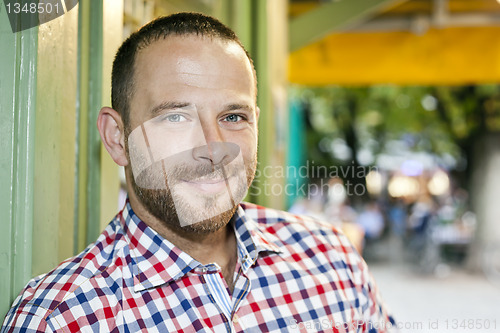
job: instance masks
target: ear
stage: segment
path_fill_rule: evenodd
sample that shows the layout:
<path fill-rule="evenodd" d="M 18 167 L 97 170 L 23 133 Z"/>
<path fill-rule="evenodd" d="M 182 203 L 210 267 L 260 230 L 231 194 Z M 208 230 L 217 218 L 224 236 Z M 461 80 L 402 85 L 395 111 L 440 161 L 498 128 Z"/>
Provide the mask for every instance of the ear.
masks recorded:
<path fill-rule="evenodd" d="M 121 117 L 118 112 L 111 108 L 107 107 L 103 107 L 98 115 L 97 126 L 103 143 L 106 149 L 117 165 L 124 166 L 128 165 L 125 146 L 124 127 Z"/>

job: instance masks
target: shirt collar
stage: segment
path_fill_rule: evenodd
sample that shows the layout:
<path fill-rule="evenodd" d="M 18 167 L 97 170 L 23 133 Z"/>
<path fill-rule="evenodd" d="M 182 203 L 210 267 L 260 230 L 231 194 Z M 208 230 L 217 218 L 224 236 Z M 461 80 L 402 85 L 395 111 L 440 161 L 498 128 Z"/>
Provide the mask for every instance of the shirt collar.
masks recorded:
<path fill-rule="evenodd" d="M 134 290 L 137 292 L 164 284 L 180 278 L 200 264 L 190 256 L 159 235 L 156 231 L 151 228 L 136 215 L 132 209 L 128 200 L 122 212 L 122 222 L 130 248 L 132 264 L 132 271 L 134 282 Z"/>
<path fill-rule="evenodd" d="M 182 277 L 197 267 L 202 266 L 199 262 L 164 238 L 151 228 L 136 215 L 127 199 L 126 205 L 121 213 L 120 219 L 125 232 L 130 249 L 132 264 L 132 272 L 134 280 L 134 291 L 137 292 L 169 283 Z M 260 253 L 267 252 L 281 253 L 281 251 L 274 243 L 271 235 L 264 232 L 254 220 L 246 216 L 244 209 L 240 205 L 233 219 L 238 250 L 238 255 L 242 268 L 245 273 L 256 261 Z"/>
<path fill-rule="evenodd" d="M 279 253 L 283 252 L 276 245 L 272 235 L 261 229 L 258 223 L 246 215 L 244 210 L 240 205 L 235 215 L 234 223 L 235 233 L 237 239 L 239 260 L 242 266 L 243 272 L 247 272 L 250 267 L 254 264 L 260 254 L 266 252 Z"/>

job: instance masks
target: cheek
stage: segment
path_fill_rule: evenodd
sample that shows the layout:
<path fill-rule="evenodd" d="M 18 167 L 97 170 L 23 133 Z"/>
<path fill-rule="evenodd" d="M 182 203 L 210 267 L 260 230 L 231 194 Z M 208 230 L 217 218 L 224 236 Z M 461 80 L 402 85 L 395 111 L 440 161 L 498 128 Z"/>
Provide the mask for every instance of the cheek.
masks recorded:
<path fill-rule="evenodd" d="M 239 144 L 245 164 L 248 165 L 254 163 L 255 163 L 257 151 L 257 144 L 256 140 L 249 140 L 246 142 L 240 142 Z"/>
<path fill-rule="evenodd" d="M 193 148 L 206 145 L 206 141 L 200 126 L 193 126 L 185 128 L 181 130 L 169 129 L 165 129 L 160 127 L 146 126 L 145 124 L 144 128 L 151 148 L 151 152 L 155 161 L 162 159 L 187 151 L 192 150 Z"/>
<path fill-rule="evenodd" d="M 258 139 L 258 129 L 255 123 L 249 123 L 244 129 L 237 131 L 230 131 L 230 130 L 223 132 L 225 133 L 224 138 L 226 141 L 230 141 L 239 144 L 242 148 L 245 147 L 249 148 L 253 146 L 256 150 Z"/>
<path fill-rule="evenodd" d="M 234 132 L 230 132 L 224 137 L 224 141 L 230 142 L 238 145 L 242 151 L 243 156 L 252 156 L 256 152 L 257 148 L 257 135 L 256 131 L 252 129 L 247 130 Z"/>

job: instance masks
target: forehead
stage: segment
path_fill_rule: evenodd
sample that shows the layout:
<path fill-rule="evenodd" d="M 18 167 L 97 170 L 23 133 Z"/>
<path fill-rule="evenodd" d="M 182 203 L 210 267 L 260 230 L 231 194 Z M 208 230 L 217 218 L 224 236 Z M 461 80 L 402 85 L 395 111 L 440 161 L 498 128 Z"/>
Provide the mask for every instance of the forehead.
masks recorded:
<path fill-rule="evenodd" d="M 146 84 L 150 81 L 168 81 L 172 83 L 182 83 L 188 86 L 222 89 L 224 88 L 245 89 L 249 86 L 254 87 L 255 83 L 252 66 L 242 47 L 233 41 L 227 41 L 216 38 L 211 38 L 193 35 L 184 36 L 169 36 L 154 42 L 144 49 L 140 50 L 136 58 L 134 72 L 136 87 Z"/>

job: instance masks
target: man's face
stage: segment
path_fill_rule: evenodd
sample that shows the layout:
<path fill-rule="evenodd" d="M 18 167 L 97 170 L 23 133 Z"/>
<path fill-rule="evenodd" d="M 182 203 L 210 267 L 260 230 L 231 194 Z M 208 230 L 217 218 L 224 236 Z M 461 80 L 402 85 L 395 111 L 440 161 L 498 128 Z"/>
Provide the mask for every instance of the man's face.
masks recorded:
<path fill-rule="evenodd" d="M 251 65 L 242 48 L 235 43 L 195 36 L 174 36 L 155 42 L 137 54 L 134 81 L 134 92 L 130 104 L 130 126 L 126 134 L 128 155 L 130 166 L 127 171 L 135 193 L 141 202 L 149 212 L 172 228 L 201 233 L 212 232 L 227 224 L 239 203 L 243 199 L 255 173 L 257 145 L 257 116 L 255 83 Z"/>

